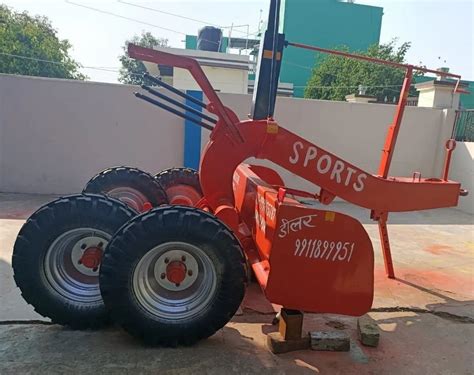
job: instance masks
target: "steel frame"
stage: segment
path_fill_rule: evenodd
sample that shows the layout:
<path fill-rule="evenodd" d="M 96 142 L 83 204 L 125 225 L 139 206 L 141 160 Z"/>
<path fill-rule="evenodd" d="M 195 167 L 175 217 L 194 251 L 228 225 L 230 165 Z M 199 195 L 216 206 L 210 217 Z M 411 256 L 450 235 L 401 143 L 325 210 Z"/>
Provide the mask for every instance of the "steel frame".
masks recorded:
<path fill-rule="evenodd" d="M 287 45 L 342 55 L 406 69 L 402 91 L 393 122 L 388 130 L 378 174 L 371 174 L 363 170 L 280 126 L 271 116 L 262 120 L 239 120 L 236 114 L 222 103 L 198 63 L 193 59 L 129 44 L 129 57 L 189 70 L 209 101 L 205 109 L 218 117 L 201 159 L 199 174 L 204 197 L 196 206 L 210 211 L 230 227 L 239 239 L 262 288 L 271 302 L 281 304 L 285 307 L 310 311 L 360 315 L 369 310 L 373 296 L 373 249 L 367 234 L 356 220 L 336 212 L 304 206 L 288 196 L 292 194 L 315 198 L 323 205 L 328 205 L 338 196 L 349 202 L 371 210 L 371 218 L 378 222 L 387 277 L 395 278 L 387 227 L 388 213 L 456 206 L 460 195 L 466 194 L 458 182 L 448 180 L 449 161 L 456 142 L 451 139 L 447 145 L 447 155 L 442 179 L 424 178 L 418 175 L 410 177 L 389 177 L 389 169 L 403 116 L 414 70 L 434 71 L 427 69 L 293 43 Z M 344 244 L 363 243 L 352 264 L 326 263 L 319 271 L 321 275 L 313 275 L 313 269 L 299 259 L 294 259 L 284 251 L 298 243 L 280 239 L 275 234 L 290 220 L 299 220 L 301 235 L 314 236 L 313 225 L 324 228 L 327 243 L 336 244 L 341 233 L 348 238 Z M 282 186 L 283 182 L 276 172 L 264 167 L 248 166 L 242 163 L 250 157 L 268 160 L 320 187 L 319 193 L 302 192 Z M 305 291 L 327 285 L 327 290 L 318 290 L 318 301 L 304 293 L 294 292 L 302 282 L 306 284 Z M 316 221 L 303 228 L 302 217 L 314 217 Z M 449 73 L 438 72 L 445 76 L 460 77 Z M 341 299 L 349 301 L 348 305 L 340 303 Z M 335 287 L 344 284 L 345 288 Z"/>

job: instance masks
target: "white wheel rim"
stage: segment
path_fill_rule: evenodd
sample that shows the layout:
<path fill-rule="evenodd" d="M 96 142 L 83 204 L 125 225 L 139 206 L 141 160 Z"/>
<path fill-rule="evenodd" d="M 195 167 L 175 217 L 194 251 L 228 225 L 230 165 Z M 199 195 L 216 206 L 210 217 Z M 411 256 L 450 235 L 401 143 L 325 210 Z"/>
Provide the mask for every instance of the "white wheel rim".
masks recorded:
<path fill-rule="evenodd" d="M 104 249 L 112 237 L 105 232 L 90 228 L 77 228 L 64 233 L 54 240 L 46 252 L 43 263 L 43 268 L 46 279 L 53 290 L 69 300 L 80 303 L 93 304 L 102 302 L 99 286 L 99 267 L 94 270 L 79 263 L 84 251 L 91 247 L 98 247 Z"/>
<path fill-rule="evenodd" d="M 200 248 L 191 244 L 182 242 L 168 242 L 155 247 L 146 253 L 140 260 L 133 271 L 132 288 L 139 305 L 152 315 L 162 320 L 174 320 L 187 319 L 201 312 L 209 305 L 213 298 L 217 287 L 217 276 L 212 259 Z M 166 278 L 161 277 L 166 273 L 166 267 L 172 262 L 183 262 L 186 267 L 186 276 L 182 282 L 176 285 Z M 186 261 L 182 261 L 184 255 Z"/>
<path fill-rule="evenodd" d="M 121 201 L 130 207 L 139 212 L 143 212 L 144 210 L 145 203 L 149 202 L 147 198 L 144 194 L 137 190 L 133 188 L 129 187 L 117 187 L 107 192 L 107 196 L 108 195 Z"/>

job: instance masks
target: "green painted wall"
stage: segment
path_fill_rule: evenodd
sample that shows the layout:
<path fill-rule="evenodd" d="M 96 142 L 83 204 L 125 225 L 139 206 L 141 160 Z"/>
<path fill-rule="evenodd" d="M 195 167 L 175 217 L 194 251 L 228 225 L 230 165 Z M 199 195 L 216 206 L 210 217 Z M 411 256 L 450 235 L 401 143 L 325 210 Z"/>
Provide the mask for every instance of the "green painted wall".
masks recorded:
<path fill-rule="evenodd" d="M 288 41 L 313 45 L 325 48 L 333 48 L 343 45 L 348 46 L 352 51 L 363 50 L 375 43 L 379 43 L 383 12 L 383 8 L 342 2 L 335 0 L 283 0 L 282 11 L 282 17 L 283 31 Z M 315 63 L 315 52 L 289 47 L 285 49 L 280 79 L 281 82 L 290 82 L 299 87 L 295 87 L 295 96 L 303 96 L 306 84 L 311 75 L 311 69 Z"/>
<path fill-rule="evenodd" d="M 468 87 L 467 89 L 469 92 L 469 94 L 462 94 L 460 98 L 461 103 L 463 108 L 466 109 L 474 109 L 474 81 L 464 81 L 468 83 Z"/>

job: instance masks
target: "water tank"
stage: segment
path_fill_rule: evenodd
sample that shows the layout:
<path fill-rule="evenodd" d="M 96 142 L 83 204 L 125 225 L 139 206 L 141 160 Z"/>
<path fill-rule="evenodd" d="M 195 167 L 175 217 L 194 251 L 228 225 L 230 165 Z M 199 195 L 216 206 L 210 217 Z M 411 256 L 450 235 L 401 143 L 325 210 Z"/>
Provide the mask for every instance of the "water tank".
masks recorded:
<path fill-rule="evenodd" d="M 197 48 L 198 50 L 218 52 L 220 47 L 222 36 L 222 30 L 218 28 L 210 26 L 205 26 L 199 30 L 197 40 Z"/>

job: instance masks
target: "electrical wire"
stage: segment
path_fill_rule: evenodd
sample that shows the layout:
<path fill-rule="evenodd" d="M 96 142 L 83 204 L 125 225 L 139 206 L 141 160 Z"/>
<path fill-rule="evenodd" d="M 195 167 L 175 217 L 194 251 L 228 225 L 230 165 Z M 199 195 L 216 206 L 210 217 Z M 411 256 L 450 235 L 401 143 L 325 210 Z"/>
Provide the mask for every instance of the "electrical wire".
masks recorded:
<path fill-rule="evenodd" d="M 188 35 L 181 31 L 176 30 L 160 26 L 133 18 L 125 16 L 112 12 L 101 9 L 96 8 L 82 4 L 76 3 L 72 1 L 68 0 L 63 0 L 68 4 L 98 12 L 104 14 L 108 15 L 127 20 L 133 22 L 145 25 L 163 30 L 186 36 Z M 221 41 L 217 42 L 201 38 L 201 40 L 205 41 L 209 43 L 221 45 Z M 131 4 L 133 7 L 137 5 Z M 118 1 L 121 2 L 123 1 Z M 130 3 L 125 3 L 128 4 Z"/>
<path fill-rule="evenodd" d="M 108 11 L 96 8 L 81 4 L 73 2 L 69 0 L 65 0 L 66 3 L 72 5 L 79 7 L 85 8 L 91 10 L 104 14 L 116 17 L 130 21 L 145 25 L 156 28 L 175 33 L 177 34 L 186 35 L 186 33 L 180 31 L 167 28 L 146 22 L 133 18 L 121 15 Z"/>
<path fill-rule="evenodd" d="M 8 53 L 0 51 L 0 56 L 3 56 L 21 59 L 46 63 L 58 65 L 68 65 L 65 62 L 43 59 L 22 55 Z M 120 67 L 114 67 L 92 66 L 84 66 L 80 65 L 79 68 L 82 69 L 86 69 L 116 73 L 120 73 Z M 302 86 L 294 85 L 293 89 L 311 87 L 317 89 L 348 89 L 357 88 L 360 86 L 314 86 L 310 85 Z M 375 85 L 371 86 L 364 86 L 368 88 L 398 88 L 403 86 L 401 85 Z M 142 74 L 138 73 L 129 72 L 129 74 L 137 76 L 142 76 Z M 216 83 L 222 84 L 233 83 L 229 81 L 223 82 L 224 81 L 215 82 Z M 414 86 L 415 84 L 410 85 Z M 399 91 L 393 90 L 397 92 Z"/>
<path fill-rule="evenodd" d="M 178 14 L 165 11 L 150 7 L 136 4 L 132 3 L 122 0 L 117 0 L 118 3 L 124 4 L 130 6 L 163 14 L 183 19 L 215 27 L 223 29 L 241 27 L 250 26 L 248 25 L 240 25 L 224 26 L 203 20 L 198 19 Z M 232 32 L 240 33 L 246 35 L 251 36 L 259 34 L 258 32 L 249 33 L 236 29 Z"/>
<path fill-rule="evenodd" d="M 67 63 L 59 61 L 48 60 L 44 59 L 36 58 L 29 56 L 14 54 L 2 52 L 0 50 L 0 56 L 4 56 L 26 60 L 41 62 L 46 63 L 57 65 L 67 65 Z M 120 73 L 120 67 L 111 67 L 89 66 L 85 66 L 79 65 L 78 68 L 81 69 L 85 69 L 101 71 L 109 72 L 114 73 Z M 142 74 L 134 73 L 129 71 L 129 74 L 138 76 L 142 76 Z"/>
<path fill-rule="evenodd" d="M 121 0 L 117 0 L 117 2 L 123 4 L 134 7 L 159 13 L 179 18 L 184 19 L 195 22 L 217 27 L 222 28 L 222 26 L 209 22 L 177 14 L 165 11 L 160 10 L 158 9 L 131 3 L 126 1 Z"/>

